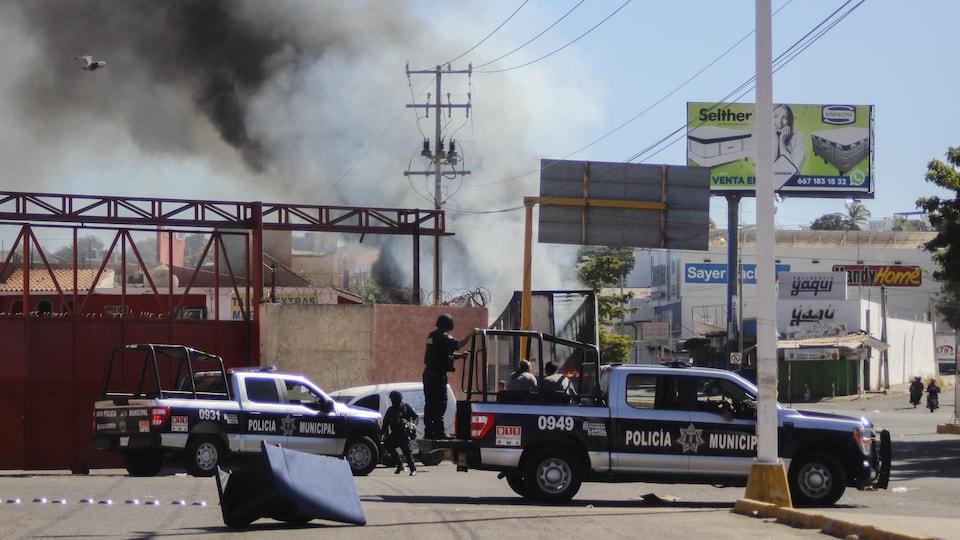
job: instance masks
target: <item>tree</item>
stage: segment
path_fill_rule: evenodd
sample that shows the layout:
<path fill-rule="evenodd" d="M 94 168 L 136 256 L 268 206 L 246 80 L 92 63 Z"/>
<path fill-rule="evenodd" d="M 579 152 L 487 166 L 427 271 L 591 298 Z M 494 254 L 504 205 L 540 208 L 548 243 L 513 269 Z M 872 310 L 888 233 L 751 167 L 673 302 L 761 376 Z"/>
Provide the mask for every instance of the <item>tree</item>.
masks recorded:
<path fill-rule="evenodd" d="M 892 231 L 923 232 L 928 231 L 927 225 L 921 220 L 910 220 L 903 217 L 895 216 L 892 227 Z"/>
<path fill-rule="evenodd" d="M 99 238 L 92 235 L 88 235 L 77 238 L 77 245 L 79 249 L 78 264 L 82 266 L 89 264 L 91 260 L 96 259 L 102 256 L 104 248 L 104 242 Z M 60 248 L 53 252 L 50 256 L 52 263 L 68 264 L 73 264 L 73 246 L 69 245 Z"/>
<path fill-rule="evenodd" d="M 834 213 L 830 214 L 826 214 L 816 219 L 811 225 L 811 230 L 819 230 L 823 231 L 830 230 L 849 230 L 849 225 L 846 217 L 839 213 Z"/>
<path fill-rule="evenodd" d="M 950 147 L 946 153 L 947 163 L 934 159 L 928 163 L 925 179 L 940 187 L 954 192 L 958 198 L 950 199 L 941 199 L 937 196 L 917 199 L 917 207 L 926 211 L 932 227 L 937 231 L 937 235 L 923 247 L 932 254 L 931 258 L 941 269 L 933 272 L 933 277 L 943 283 L 943 292 L 937 303 L 937 310 L 952 328 L 956 329 L 960 328 L 960 305 L 957 301 L 960 297 L 960 244 L 956 239 L 960 238 L 960 176 L 956 168 L 960 166 L 960 147 Z"/>
<path fill-rule="evenodd" d="M 826 214 L 815 220 L 811 226 L 811 230 L 863 230 L 869 228 L 869 219 L 871 213 L 860 201 L 846 206 L 847 215 L 836 213 Z"/>
<path fill-rule="evenodd" d="M 601 359 L 606 363 L 615 363 L 626 362 L 629 358 L 630 343 L 628 337 L 607 332 L 603 327 L 612 324 L 614 320 L 625 318 L 627 314 L 637 312 L 639 308 L 632 308 L 627 305 L 633 297 L 633 293 L 600 295 L 602 289 L 620 286 L 635 266 L 634 250 L 630 248 L 614 248 L 603 246 L 587 246 L 578 251 L 578 258 L 581 262 L 578 269 L 578 275 L 581 282 L 592 289 L 597 294 L 599 326 L 601 326 L 599 340 Z"/>
<path fill-rule="evenodd" d="M 196 233 L 191 234 L 186 234 L 184 241 L 184 261 L 186 266 L 196 266 L 199 261 L 199 258 L 202 251 L 207 242 L 209 236 L 204 234 Z"/>
<path fill-rule="evenodd" d="M 871 212 L 860 202 L 859 201 L 847 206 L 847 220 L 849 230 L 862 230 L 869 229 L 869 219 Z"/>

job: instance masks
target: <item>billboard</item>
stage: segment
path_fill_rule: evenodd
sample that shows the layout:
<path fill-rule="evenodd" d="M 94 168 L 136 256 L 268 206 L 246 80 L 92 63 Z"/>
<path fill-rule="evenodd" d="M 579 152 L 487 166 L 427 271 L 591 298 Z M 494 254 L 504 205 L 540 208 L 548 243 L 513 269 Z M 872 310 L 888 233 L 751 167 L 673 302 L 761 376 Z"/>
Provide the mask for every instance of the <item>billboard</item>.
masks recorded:
<path fill-rule="evenodd" d="M 842 300 L 846 299 L 847 274 L 840 271 L 834 272 L 787 272 L 778 275 L 779 291 L 779 299 L 808 299 L 831 300 Z"/>
<path fill-rule="evenodd" d="M 839 348 L 814 348 L 792 349 L 785 349 L 783 353 L 785 361 L 807 361 L 830 360 L 838 360 L 840 356 Z"/>
<path fill-rule="evenodd" d="M 774 138 L 774 160 L 775 191 L 785 195 L 809 197 L 855 197 L 861 199 L 873 198 L 873 105 L 810 105 L 776 104 L 773 113 L 774 125 L 764 131 Z M 755 190 L 755 105 L 746 103 L 724 103 L 688 102 L 687 107 L 687 165 L 710 168 L 710 189 L 715 192 L 744 192 L 747 196 Z"/>
<path fill-rule="evenodd" d="M 542 243 L 550 243 L 628 247 L 707 250 L 709 242 L 709 210 L 710 192 L 706 171 L 698 167 L 541 159 L 540 206 L 538 240 Z"/>
<path fill-rule="evenodd" d="M 847 285 L 852 286 L 879 286 L 902 287 L 919 287 L 922 283 L 922 270 L 920 266 L 890 265 L 833 265 L 833 272 L 845 272 L 847 276 Z"/>
<path fill-rule="evenodd" d="M 777 302 L 777 329 L 783 339 L 801 339 L 844 336 L 861 327 L 860 301 L 793 300 Z"/>

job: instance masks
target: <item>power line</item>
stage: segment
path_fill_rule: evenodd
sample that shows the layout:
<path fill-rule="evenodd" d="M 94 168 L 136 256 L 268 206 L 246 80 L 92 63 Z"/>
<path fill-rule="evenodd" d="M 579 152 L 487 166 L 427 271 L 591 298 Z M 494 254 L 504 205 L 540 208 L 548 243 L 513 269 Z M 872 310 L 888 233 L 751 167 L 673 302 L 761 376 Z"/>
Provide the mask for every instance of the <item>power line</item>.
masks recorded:
<path fill-rule="evenodd" d="M 581 0 L 562 16 L 538 34 L 526 42 L 503 55 L 495 59 L 481 64 L 477 66 L 478 69 L 499 61 L 516 52 L 525 47 L 543 35 L 562 21 L 581 5 L 583 4 L 585 0 Z"/>
<path fill-rule="evenodd" d="M 848 0 L 843 5 L 829 15 L 810 31 L 790 46 L 773 61 L 773 73 L 777 72 L 809 47 L 866 1 L 862 0 L 821 31 L 816 31 L 833 18 L 839 12 L 854 0 Z M 643 157 L 651 157 L 679 141 L 682 137 L 676 138 L 659 150 L 648 156 L 647 154 L 655 148 L 686 128 L 697 127 L 703 124 L 685 123 L 685 124 L 626 160 L 628 163 Z M 755 89 L 755 75 L 750 78 L 718 101 L 713 104 L 712 109 L 726 102 L 737 102 Z"/>
<path fill-rule="evenodd" d="M 633 0 L 626 0 L 623 4 L 599 22 L 585 32 L 581 34 L 571 41 L 547 54 L 538 58 L 522 64 L 508 68 L 493 70 L 478 70 L 479 73 L 499 73 L 522 68 L 530 65 L 545 59 L 575 43 L 590 33 L 611 18 Z"/>
<path fill-rule="evenodd" d="M 499 25 L 485 37 L 476 44 L 456 57 L 444 63 L 444 65 L 448 65 L 461 58 L 475 49 L 482 44 L 505 25 L 509 21 L 527 4 L 529 0 L 525 0 L 512 14 Z"/>
<path fill-rule="evenodd" d="M 322 202 L 347 176 L 353 169 L 386 134 L 397 122 L 404 115 L 405 111 L 402 111 L 381 133 L 363 152 L 344 172 L 338 180 L 332 184 L 324 194 L 319 198 L 318 202 Z"/>
<path fill-rule="evenodd" d="M 752 30 L 734 43 L 723 52 L 686 80 L 658 100 L 612 130 L 580 148 L 567 154 L 563 159 L 568 158 L 581 152 L 604 140 L 633 122 L 676 93 L 730 53 L 744 41 L 754 34 Z M 532 171 L 514 177 L 484 185 L 490 185 L 512 181 L 532 174 L 538 171 Z M 662 139 L 654 143 L 654 147 L 659 144 L 665 139 L 673 136 L 684 128 L 686 125 L 672 132 Z M 789 0 L 774 12 L 774 16 L 793 1 Z M 746 83 L 742 84 L 739 89 L 753 80 L 751 79 Z M 627 162 L 631 161 L 636 158 L 629 158 Z M 650 150 L 644 150 L 640 155 Z"/>
<path fill-rule="evenodd" d="M 861 0 L 822 30 L 818 31 L 854 0 L 849 0 L 835 10 L 777 57 L 774 61 L 774 73 L 785 66 L 865 2 Z M 566 156 L 570 157 L 596 144 L 631 123 L 691 81 L 755 32 L 751 31 L 732 46 L 723 52 L 720 56 L 672 91 L 666 96 L 601 137 Z M 627 159 L 623 163 L 629 163 L 641 158 L 656 155 L 685 137 L 683 131 L 692 125 L 685 122 L 684 124 Z M 754 88 L 755 76 L 752 76 L 714 104 L 715 108 L 735 96 L 734 101 L 741 99 Z M 523 204 L 515 207 L 493 211 L 472 211 L 460 210 L 461 213 L 499 213 L 524 209 Z M 528 176 L 542 170 L 538 169 L 499 181 L 484 185 L 490 185 L 508 182 Z M 791 3 L 786 2 L 775 14 Z M 626 5 L 625 3 L 617 11 Z"/>

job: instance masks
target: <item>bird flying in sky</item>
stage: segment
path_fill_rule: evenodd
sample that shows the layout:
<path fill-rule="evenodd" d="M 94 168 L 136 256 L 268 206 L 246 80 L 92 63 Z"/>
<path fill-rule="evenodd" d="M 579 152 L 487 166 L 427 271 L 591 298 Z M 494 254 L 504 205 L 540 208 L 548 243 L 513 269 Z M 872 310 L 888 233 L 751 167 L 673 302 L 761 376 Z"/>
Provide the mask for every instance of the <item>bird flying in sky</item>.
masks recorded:
<path fill-rule="evenodd" d="M 105 67 L 108 62 L 102 61 L 96 61 L 90 55 L 74 56 L 74 58 L 84 62 L 84 66 L 81 67 L 81 69 L 89 71 L 94 71 Z"/>

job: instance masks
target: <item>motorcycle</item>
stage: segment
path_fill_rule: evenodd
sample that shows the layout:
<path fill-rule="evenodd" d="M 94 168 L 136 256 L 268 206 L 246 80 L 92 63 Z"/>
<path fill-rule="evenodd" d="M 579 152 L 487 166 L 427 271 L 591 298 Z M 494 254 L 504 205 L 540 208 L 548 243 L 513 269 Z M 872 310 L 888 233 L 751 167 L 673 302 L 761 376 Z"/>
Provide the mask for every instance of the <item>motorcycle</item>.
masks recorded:
<path fill-rule="evenodd" d="M 933 413 L 935 409 L 939 409 L 939 404 L 938 395 L 934 394 L 927 395 L 927 408 L 929 408 L 930 412 Z"/>
<path fill-rule="evenodd" d="M 920 390 L 912 389 L 910 391 L 910 403 L 916 408 L 920 404 L 923 391 L 921 386 Z"/>

